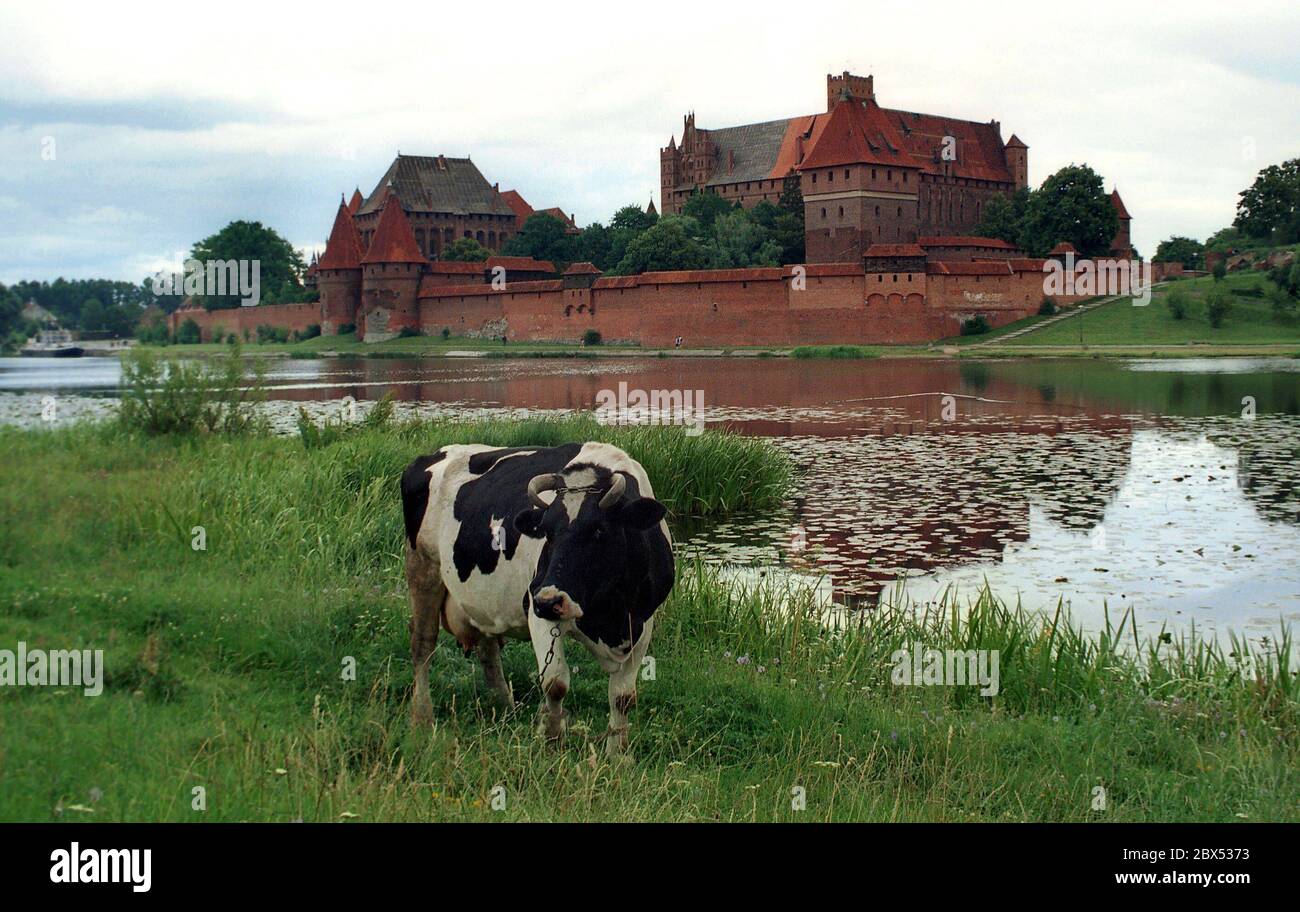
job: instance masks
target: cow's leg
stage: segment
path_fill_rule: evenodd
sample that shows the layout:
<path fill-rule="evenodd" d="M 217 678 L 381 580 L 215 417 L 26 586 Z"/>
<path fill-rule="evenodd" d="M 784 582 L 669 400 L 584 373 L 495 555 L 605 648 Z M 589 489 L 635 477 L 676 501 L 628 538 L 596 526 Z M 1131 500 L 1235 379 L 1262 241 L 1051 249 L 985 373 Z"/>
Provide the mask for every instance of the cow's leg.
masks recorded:
<path fill-rule="evenodd" d="M 653 629 L 653 617 L 644 623 L 641 637 L 623 664 L 609 676 L 609 722 L 606 740 L 606 754 L 611 757 L 622 757 L 626 753 L 629 726 L 627 713 L 636 702 L 636 682 L 643 661 L 648 651 Z"/>
<path fill-rule="evenodd" d="M 563 735 L 566 727 L 562 702 L 569 688 L 570 674 L 564 655 L 563 635 L 552 636 L 552 631 L 559 631 L 559 624 L 536 617 L 530 606 L 527 611 L 530 638 L 534 649 L 543 695 L 539 713 L 541 717 L 540 731 L 548 741 L 557 742 Z M 552 657 L 547 661 L 548 653 Z"/>
<path fill-rule="evenodd" d="M 483 669 L 486 683 L 506 709 L 514 706 L 512 689 L 504 674 L 501 661 L 502 638 L 495 636 L 483 636 L 478 642 L 476 650 Z"/>
<path fill-rule="evenodd" d="M 416 726 L 427 726 L 433 722 L 432 702 L 429 692 L 428 670 L 438 635 L 441 610 L 446 591 L 435 561 L 413 548 L 407 548 L 406 571 L 409 601 L 412 614 L 410 625 L 412 662 L 414 679 L 411 722 Z"/>

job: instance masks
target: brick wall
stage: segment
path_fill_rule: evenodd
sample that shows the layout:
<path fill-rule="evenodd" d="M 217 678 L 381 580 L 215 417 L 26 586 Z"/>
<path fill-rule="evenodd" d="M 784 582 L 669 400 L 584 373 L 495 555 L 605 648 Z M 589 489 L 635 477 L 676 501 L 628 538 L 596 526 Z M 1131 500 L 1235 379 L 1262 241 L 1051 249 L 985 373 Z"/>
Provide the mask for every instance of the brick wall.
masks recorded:
<path fill-rule="evenodd" d="M 283 327 L 290 331 L 304 331 L 309 325 L 321 323 L 321 306 L 318 302 L 293 304 L 265 305 L 208 311 L 201 308 L 177 310 L 168 316 L 168 329 L 174 334 L 185 321 L 191 319 L 199 326 L 202 342 L 214 341 L 214 335 L 219 328 L 224 336 L 234 331 L 242 339 L 246 330 L 249 338 L 255 341 L 257 327 L 264 324 L 276 327 Z"/>

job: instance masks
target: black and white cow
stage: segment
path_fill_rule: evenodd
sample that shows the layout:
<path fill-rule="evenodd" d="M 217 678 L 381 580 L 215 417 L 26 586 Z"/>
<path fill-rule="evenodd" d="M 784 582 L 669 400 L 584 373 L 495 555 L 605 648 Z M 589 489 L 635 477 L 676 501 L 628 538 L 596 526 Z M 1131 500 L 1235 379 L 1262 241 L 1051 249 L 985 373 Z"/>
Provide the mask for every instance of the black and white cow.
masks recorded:
<path fill-rule="evenodd" d="M 542 730 L 549 740 L 559 739 L 565 728 L 562 703 L 571 681 L 563 641 L 569 636 L 585 646 L 609 675 L 609 727 L 605 744 L 608 754 L 621 754 L 627 743 L 627 712 L 636 700 L 636 680 L 651 639 L 654 613 L 667 597 L 674 581 L 674 564 L 664 505 L 656 501 L 644 468 L 623 451 L 609 444 L 591 442 L 544 448 L 495 448 L 479 445 L 453 445 L 415 460 L 405 471 L 401 484 L 407 542 L 406 572 L 412 616 L 413 723 L 432 722 L 428 669 L 440 626 L 446 628 L 467 652 L 477 650 L 488 685 L 509 706 L 514 698 L 501 669 L 500 651 L 506 636 L 531 639 L 542 681 Z"/>

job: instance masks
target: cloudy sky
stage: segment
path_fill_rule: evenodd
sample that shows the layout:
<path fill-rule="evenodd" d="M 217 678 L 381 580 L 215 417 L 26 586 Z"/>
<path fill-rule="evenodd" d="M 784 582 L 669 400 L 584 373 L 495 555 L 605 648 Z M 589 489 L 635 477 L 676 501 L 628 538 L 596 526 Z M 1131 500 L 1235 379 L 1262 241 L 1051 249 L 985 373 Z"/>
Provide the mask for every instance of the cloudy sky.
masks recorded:
<path fill-rule="evenodd" d="M 1119 189 L 1134 216 L 1134 243 L 1147 255 L 1170 233 L 1204 237 L 1232 221 L 1237 193 L 1266 165 L 1300 155 L 1300 3 L 1290 2 L 1066 5 L 844 3 L 573 4 L 317 3 L 294 9 L 279 3 L 224 3 L 187 13 L 175 4 L 64 4 L 0 1 L 0 280 L 106 277 L 138 281 L 232 219 L 261 219 L 304 249 L 323 244 L 341 192 L 371 192 L 395 153 L 470 155 L 488 179 L 518 190 L 536 208 L 559 205 L 585 223 L 606 219 L 619 205 L 658 198 L 658 152 L 691 109 L 705 128 L 812 113 L 823 108 L 827 72 L 874 73 L 877 98 L 886 106 L 1002 123 L 1004 138 L 1015 132 L 1029 145 L 1032 184 L 1070 162 L 1087 162 Z"/>

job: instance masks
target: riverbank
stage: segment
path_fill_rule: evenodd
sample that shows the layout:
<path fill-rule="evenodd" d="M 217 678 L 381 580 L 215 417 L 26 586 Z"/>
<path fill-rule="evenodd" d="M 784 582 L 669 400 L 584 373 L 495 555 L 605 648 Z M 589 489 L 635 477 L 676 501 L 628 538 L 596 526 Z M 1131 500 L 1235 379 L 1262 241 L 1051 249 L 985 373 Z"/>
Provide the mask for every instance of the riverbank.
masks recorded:
<path fill-rule="evenodd" d="M 0 430 L 10 467 L 0 482 L 6 522 L 0 530 L 0 646 L 106 649 L 105 694 L 91 699 L 57 688 L 0 688 L 0 818 L 11 820 L 1224 820 L 1300 820 L 1296 677 L 1288 668 L 1246 681 L 1232 657 L 1186 639 L 1137 643 L 1117 616 L 1111 633 L 1080 637 L 1063 620 L 1020 617 L 986 594 L 965 616 L 946 609 L 833 632 L 814 623 L 819 607 L 769 590 L 745 591 L 687 560 L 656 632 L 654 680 L 642 680 L 632 731 L 633 766 L 612 767 L 596 749 L 606 722 L 606 676 L 579 650 L 569 701 L 574 726 L 563 749 L 549 749 L 533 738 L 532 655 L 522 643 L 507 647 L 504 665 L 523 706 L 505 717 L 494 716 L 477 667 L 443 638 L 432 665 L 436 728 L 413 733 L 406 722 L 410 665 L 396 474 L 411 456 L 453 439 L 547 443 L 576 434 L 613 437 L 645 462 L 661 496 L 680 513 L 723 513 L 762 506 L 789 484 L 759 443 L 728 442 L 723 434 L 691 438 L 672 428 L 621 429 L 566 422 L 437 423 L 357 430 L 309 449 L 297 438 L 150 438 L 84 426 L 48 431 Z M 912 641 L 939 648 L 1000 650 L 1000 693 L 982 698 L 970 687 L 899 686 L 893 682 L 892 651 Z M 505 810 L 493 810 L 491 790 L 504 786 Z M 192 809 L 195 787 L 206 789 L 206 811 Z M 792 809 L 793 789 L 803 789 L 805 809 Z"/>

